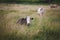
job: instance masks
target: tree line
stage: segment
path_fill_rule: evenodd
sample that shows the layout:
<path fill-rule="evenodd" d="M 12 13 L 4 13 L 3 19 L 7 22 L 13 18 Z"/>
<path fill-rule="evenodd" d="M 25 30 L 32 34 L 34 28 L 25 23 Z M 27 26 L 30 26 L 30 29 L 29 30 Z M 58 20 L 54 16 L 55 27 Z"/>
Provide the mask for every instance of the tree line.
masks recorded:
<path fill-rule="evenodd" d="M 0 0 L 0 3 L 5 3 L 3 2 L 8 3 L 60 3 L 60 0 Z"/>

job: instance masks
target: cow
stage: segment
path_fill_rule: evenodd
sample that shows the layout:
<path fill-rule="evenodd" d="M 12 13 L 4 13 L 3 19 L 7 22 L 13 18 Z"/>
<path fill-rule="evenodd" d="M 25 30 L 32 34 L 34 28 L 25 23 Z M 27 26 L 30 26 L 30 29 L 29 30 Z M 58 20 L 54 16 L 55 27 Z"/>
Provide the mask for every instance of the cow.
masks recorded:
<path fill-rule="evenodd" d="M 24 24 L 28 26 L 30 26 L 30 21 L 34 19 L 29 17 L 31 16 L 27 16 L 26 18 L 21 18 L 16 22 L 22 25 Z"/>
<path fill-rule="evenodd" d="M 50 8 L 57 8 L 59 6 L 56 4 L 50 4 Z"/>
<path fill-rule="evenodd" d="M 38 15 L 42 16 L 44 12 L 44 8 L 40 7 L 42 8 L 38 8 L 37 13 L 38 11 Z"/>

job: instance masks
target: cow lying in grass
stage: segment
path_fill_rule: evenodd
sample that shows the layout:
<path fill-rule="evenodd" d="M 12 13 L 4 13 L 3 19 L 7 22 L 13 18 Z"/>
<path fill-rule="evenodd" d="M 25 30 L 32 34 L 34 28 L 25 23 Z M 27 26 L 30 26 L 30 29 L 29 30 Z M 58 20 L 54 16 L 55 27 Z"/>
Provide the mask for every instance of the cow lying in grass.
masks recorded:
<path fill-rule="evenodd" d="M 44 8 L 38 8 L 37 13 L 38 11 L 38 15 L 42 16 L 44 12 Z"/>
<path fill-rule="evenodd" d="M 57 8 L 59 6 L 55 4 L 51 4 L 50 7 L 51 8 Z"/>
<path fill-rule="evenodd" d="M 27 16 L 26 18 L 20 18 L 17 23 L 20 23 L 22 26 L 23 24 L 29 26 L 30 25 L 30 21 L 34 19 L 29 17 L 31 16 Z"/>

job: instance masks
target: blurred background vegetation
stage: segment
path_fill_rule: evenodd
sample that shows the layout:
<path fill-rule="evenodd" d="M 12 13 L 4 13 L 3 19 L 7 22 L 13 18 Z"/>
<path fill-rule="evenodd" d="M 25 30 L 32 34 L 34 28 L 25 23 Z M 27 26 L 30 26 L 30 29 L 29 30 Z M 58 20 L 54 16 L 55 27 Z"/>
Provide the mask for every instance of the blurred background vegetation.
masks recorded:
<path fill-rule="evenodd" d="M 0 0 L 0 3 L 32 3 L 30 4 L 35 3 L 46 3 L 46 4 L 50 3 L 54 3 L 57 4 L 55 3 L 59 4 L 60 2 L 60 0 Z"/>

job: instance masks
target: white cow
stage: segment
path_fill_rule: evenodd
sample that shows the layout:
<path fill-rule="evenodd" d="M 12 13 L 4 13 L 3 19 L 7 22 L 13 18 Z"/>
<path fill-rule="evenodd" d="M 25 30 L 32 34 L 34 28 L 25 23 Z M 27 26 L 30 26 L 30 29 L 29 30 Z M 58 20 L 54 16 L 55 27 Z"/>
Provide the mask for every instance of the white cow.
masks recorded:
<path fill-rule="evenodd" d="M 38 12 L 37 10 L 38 14 L 39 15 L 41 15 L 39 16 L 43 15 L 44 11 L 44 8 L 38 8 Z"/>

